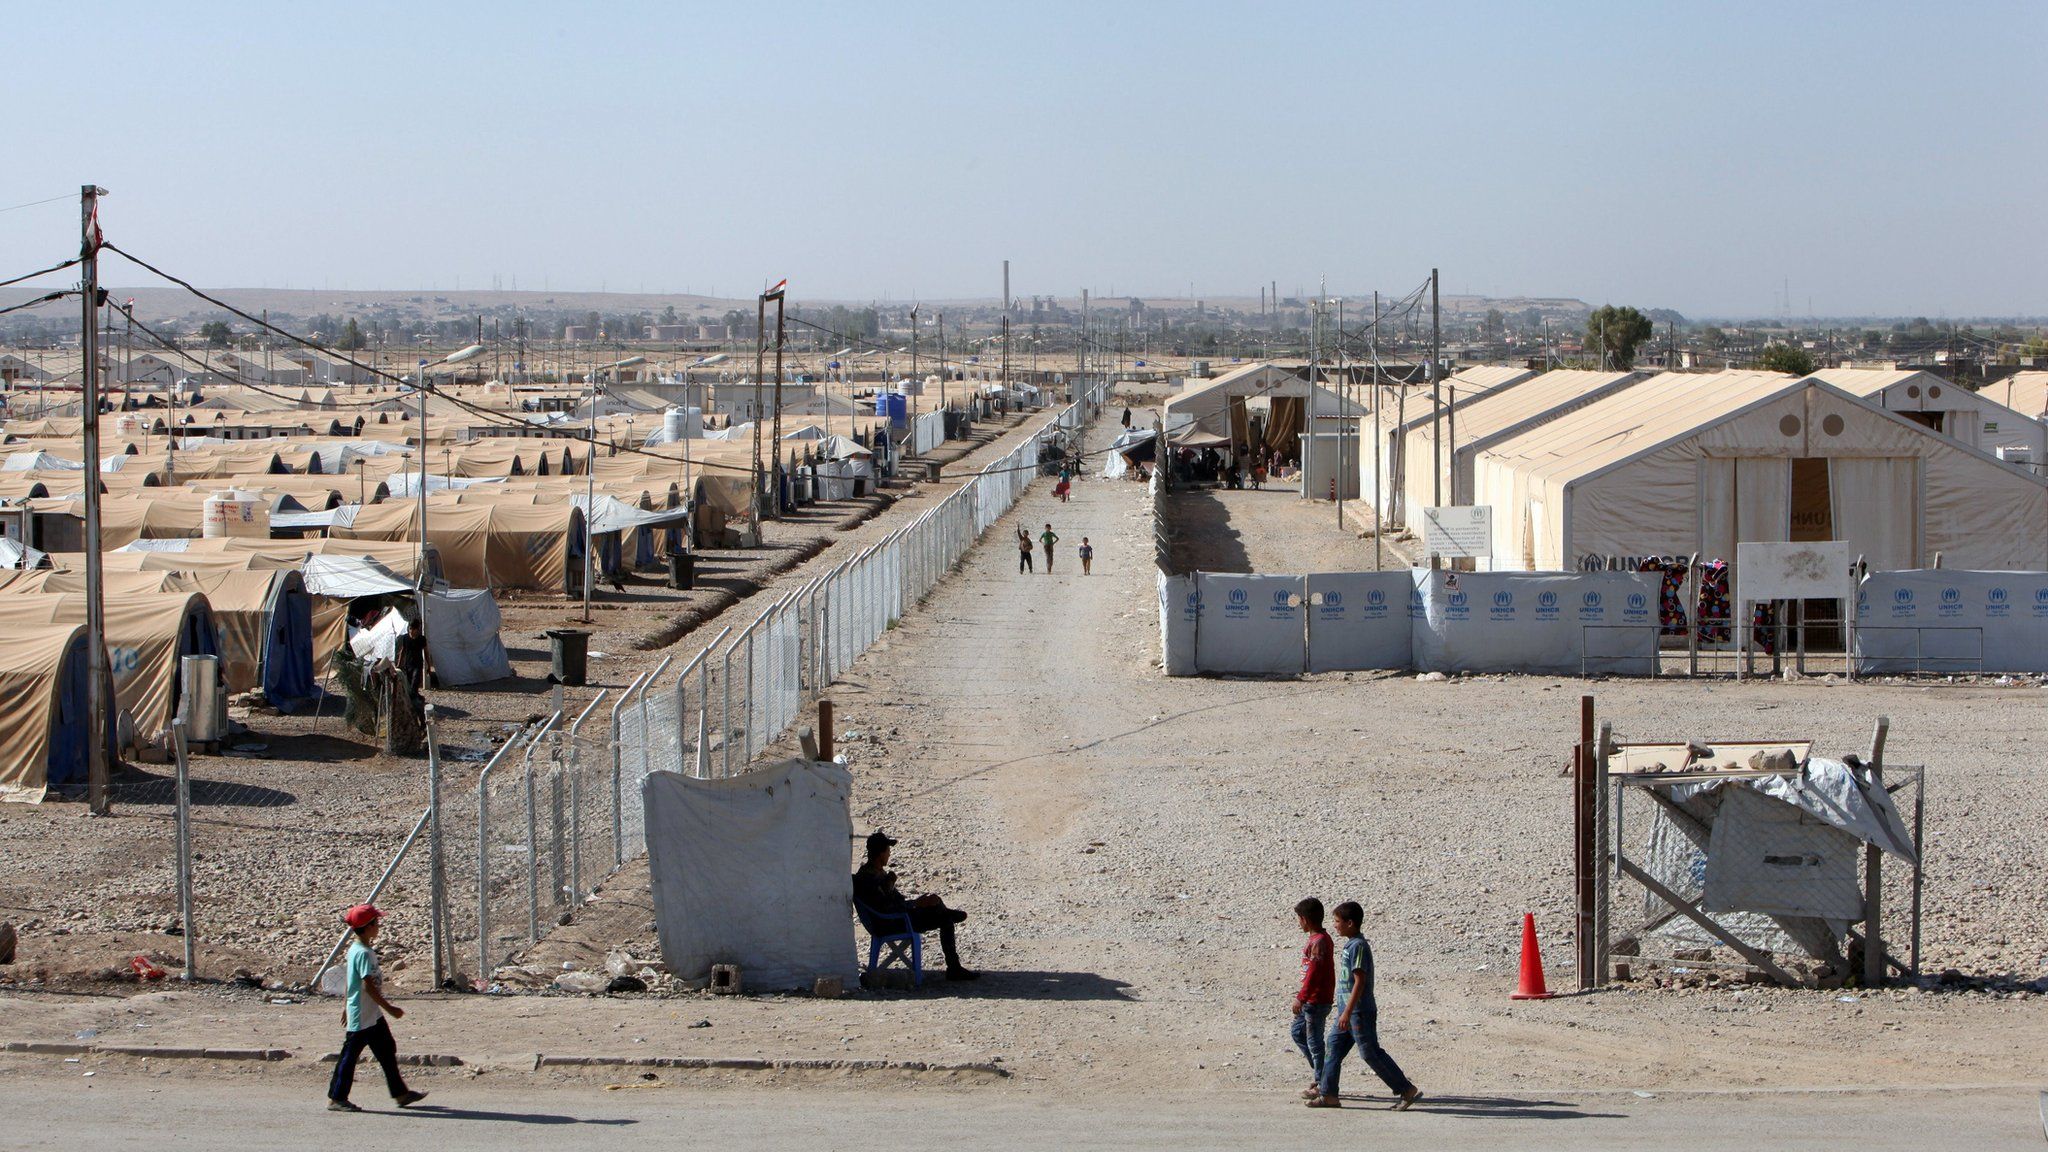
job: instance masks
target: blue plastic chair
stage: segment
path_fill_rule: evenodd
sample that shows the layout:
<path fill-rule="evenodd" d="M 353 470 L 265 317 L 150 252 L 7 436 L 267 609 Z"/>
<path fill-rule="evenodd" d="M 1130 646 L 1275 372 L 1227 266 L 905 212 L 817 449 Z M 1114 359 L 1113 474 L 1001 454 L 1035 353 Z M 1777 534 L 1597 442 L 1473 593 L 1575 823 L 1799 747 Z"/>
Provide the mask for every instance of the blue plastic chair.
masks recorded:
<path fill-rule="evenodd" d="M 914 988 L 922 984 L 922 937 L 912 926 L 911 916 L 906 912 L 882 913 L 868 907 L 856 899 L 854 905 L 857 917 L 871 938 L 867 968 L 864 974 L 899 966 L 910 972 Z"/>

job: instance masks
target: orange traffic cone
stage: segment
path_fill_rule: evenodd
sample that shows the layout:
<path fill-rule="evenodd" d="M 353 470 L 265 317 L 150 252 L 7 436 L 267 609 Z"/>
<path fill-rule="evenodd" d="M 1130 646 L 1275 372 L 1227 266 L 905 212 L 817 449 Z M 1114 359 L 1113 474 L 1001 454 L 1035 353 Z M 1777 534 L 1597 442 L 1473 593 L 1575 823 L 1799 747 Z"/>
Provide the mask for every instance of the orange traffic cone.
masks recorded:
<path fill-rule="evenodd" d="M 1510 998 L 1514 1000 L 1535 1000 L 1552 998 L 1555 994 L 1547 990 L 1537 936 L 1532 913 L 1525 913 L 1518 985 Z"/>

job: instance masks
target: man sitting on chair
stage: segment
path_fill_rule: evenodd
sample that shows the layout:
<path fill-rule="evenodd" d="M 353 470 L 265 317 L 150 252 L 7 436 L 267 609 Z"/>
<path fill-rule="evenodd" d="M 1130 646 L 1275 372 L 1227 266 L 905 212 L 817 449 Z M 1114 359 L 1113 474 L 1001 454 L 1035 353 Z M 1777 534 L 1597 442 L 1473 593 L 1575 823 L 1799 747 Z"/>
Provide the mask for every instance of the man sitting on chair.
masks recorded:
<path fill-rule="evenodd" d="M 911 901 L 898 892 L 896 875 L 887 868 L 896 840 L 876 830 L 866 838 L 866 861 L 852 876 L 854 899 L 869 910 L 882 915 L 908 914 L 912 931 L 922 933 L 937 929 L 946 963 L 946 978 L 953 980 L 977 979 L 979 974 L 964 967 L 960 961 L 955 940 L 955 926 L 967 920 L 966 913 L 948 908 L 938 895 L 926 893 Z"/>

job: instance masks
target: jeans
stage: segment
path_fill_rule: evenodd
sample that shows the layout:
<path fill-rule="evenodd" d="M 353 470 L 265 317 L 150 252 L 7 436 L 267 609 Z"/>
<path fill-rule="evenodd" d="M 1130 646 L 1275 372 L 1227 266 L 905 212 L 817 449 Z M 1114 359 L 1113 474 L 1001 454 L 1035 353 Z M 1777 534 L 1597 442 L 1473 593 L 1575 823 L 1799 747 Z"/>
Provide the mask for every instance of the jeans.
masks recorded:
<path fill-rule="evenodd" d="M 1330 1011 L 1330 1004 L 1310 1004 L 1303 1006 L 1302 1011 L 1294 1017 L 1291 1029 L 1292 1039 L 1309 1063 L 1312 1077 L 1321 1078 L 1326 1063 L 1324 1025 Z"/>
<path fill-rule="evenodd" d="M 1021 549 L 1019 556 L 1019 573 L 1032 572 L 1033 553 L 1028 549 Z"/>
<path fill-rule="evenodd" d="M 1394 1095 L 1403 1097 L 1415 1089 L 1391 1055 L 1379 1045 L 1376 1032 L 1376 1005 L 1368 1002 L 1360 1005 L 1347 1021 L 1340 1019 L 1335 1022 L 1326 1040 L 1326 1055 L 1320 1069 L 1319 1084 L 1323 1096 L 1334 1097 L 1339 1095 L 1342 1061 L 1355 1046 L 1367 1064 Z"/>
<path fill-rule="evenodd" d="M 931 907 L 913 906 L 909 911 L 912 929 L 920 933 L 935 930 L 939 933 L 942 951 L 948 969 L 957 969 L 961 967 L 955 936 L 955 926 L 967 920 L 967 913 L 946 907 L 942 903 Z"/>
<path fill-rule="evenodd" d="M 408 1090 L 398 1070 L 396 1044 L 386 1021 L 381 1019 L 368 1028 L 347 1032 L 328 1092 L 329 1100 L 347 1101 L 353 1085 L 357 1063 L 366 1046 L 382 1068 L 389 1094 L 395 1099 L 405 1094 Z"/>

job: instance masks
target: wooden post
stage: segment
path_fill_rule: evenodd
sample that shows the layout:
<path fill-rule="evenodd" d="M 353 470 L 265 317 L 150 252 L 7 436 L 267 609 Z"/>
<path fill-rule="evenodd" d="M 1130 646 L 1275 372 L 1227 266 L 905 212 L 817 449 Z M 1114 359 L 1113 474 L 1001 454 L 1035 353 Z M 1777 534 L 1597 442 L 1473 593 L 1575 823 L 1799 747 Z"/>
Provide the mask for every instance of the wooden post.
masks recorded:
<path fill-rule="evenodd" d="M 821 698 L 818 702 L 818 718 L 817 733 L 818 755 L 820 760 L 831 761 L 834 757 L 834 706 L 832 700 Z"/>
<path fill-rule="evenodd" d="M 1881 928 L 1882 894 L 1882 851 L 1874 844 L 1868 844 L 1865 853 L 1866 868 L 1864 902 L 1864 945 L 1863 986 L 1875 989 L 1883 984 L 1885 976 L 1885 947 Z M 1888 717 L 1881 716 L 1875 722 L 1870 753 L 1867 763 L 1867 786 L 1875 793 L 1883 790 L 1882 757 L 1889 726 Z"/>
<path fill-rule="evenodd" d="M 1595 945 L 1596 875 L 1594 856 L 1596 808 L 1594 698 L 1590 694 L 1581 697 L 1579 740 L 1574 751 L 1574 821 L 1576 908 L 1575 935 L 1578 987 L 1583 992 L 1594 987 L 1597 956 Z"/>

